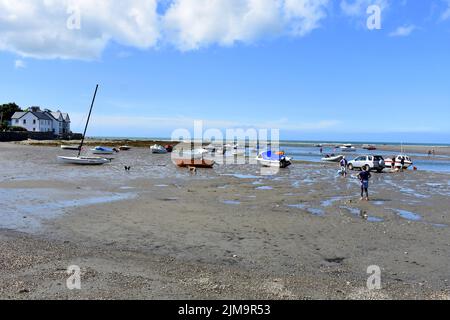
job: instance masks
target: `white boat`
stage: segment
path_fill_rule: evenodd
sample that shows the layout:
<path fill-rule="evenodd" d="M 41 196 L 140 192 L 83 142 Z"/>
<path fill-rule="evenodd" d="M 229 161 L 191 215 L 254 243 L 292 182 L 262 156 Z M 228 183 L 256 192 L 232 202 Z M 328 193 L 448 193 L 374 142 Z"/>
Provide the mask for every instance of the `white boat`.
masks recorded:
<path fill-rule="evenodd" d="M 120 146 L 119 149 L 121 151 L 127 151 L 131 150 L 131 147 L 129 146 L 124 145 L 126 146 Z"/>
<path fill-rule="evenodd" d="M 265 167 L 270 167 L 285 168 L 291 165 L 292 164 L 291 160 L 293 159 L 285 156 L 284 152 L 279 152 L 265 151 L 267 152 L 263 152 L 256 157 L 257 162 L 261 165 Z"/>
<path fill-rule="evenodd" d="M 343 152 L 356 152 L 356 148 L 350 144 L 344 144 L 346 145 L 339 146 L 339 149 Z"/>
<path fill-rule="evenodd" d="M 84 142 L 90 118 L 99 86 L 97 84 L 95 91 L 90 108 L 88 117 L 86 123 L 82 139 L 79 148 L 77 145 L 78 155 L 74 157 L 58 156 L 57 159 L 58 163 L 64 164 L 83 165 L 102 165 L 111 162 L 111 159 L 107 159 L 102 157 L 91 157 L 81 156 L 81 152 Z"/>
<path fill-rule="evenodd" d="M 345 157 L 342 155 L 337 155 L 331 154 L 333 155 L 328 155 L 321 159 L 322 161 L 331 162 L 339 162 Z"/>
<path fill-rule="evenodd" d="M 91 150 L 93 154 L 107 155 L 112 154 L 115 152 L 114 149 L 98 146 L 92 149 Z"/>
<path fill-rule="evenodd" d="M 61 145 L 61 149 L 66 150 L 71 150 L 76 151 L 80 150 L 80 146 L 78 145 L 79 146 L 73 145 Z"/>
<path fill-rule="evenodd" d="M 160 145 L 154 144 L 156 145 L 151 146 L 150 148 L 153 154 L 164 154 L 168 153 L 167 149 Z"/>
<path fill-rule="evenodd" d="M 395 166 L 396 168 L 400 168 L 402 159 L 404 159 L 404 163 L 403 168 L 406 169 L 413 165 L 413 163 L 410 157 L 406 155 L 402 154 L 395 157 Z M 385 166 L 388 167 L 393 167 L 393 162 L 392 157 L 390 158 L 386 158 L 385 161 Z"/>
<path fill-rule="evenodd" d="M 59 163 L 65 164 L 86 165 L 102 165 L 111 162 L 111 160 L 105 158 L 99 157 L 82 157 L 84 156 L 68 157 L 60 156 L 57 158 Z"/>

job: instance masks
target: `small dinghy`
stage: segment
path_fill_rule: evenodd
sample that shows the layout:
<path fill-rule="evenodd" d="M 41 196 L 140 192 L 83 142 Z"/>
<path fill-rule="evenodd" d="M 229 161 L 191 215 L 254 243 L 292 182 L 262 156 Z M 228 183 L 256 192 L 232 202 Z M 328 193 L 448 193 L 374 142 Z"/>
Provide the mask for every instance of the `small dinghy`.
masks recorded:
<path fill-rule="evenodd" d="M 150 148 L 152 153 L 155 154 L 164 154 L 168 153 L 167 149 L 160 145 L 154 144 L 156 145 L 151 146 Z"/>
<path fill-rule="evenodd" d="M 78 145 L 79 146 L 71 145 L 61 145 L 61 149 L 65 150 L 69 150 L 76 151 L 80 150 L 80 146 Z"/>
<path fill-rule="evenodd" d="M 91 157 L 81 156 L 81 151 L 84 144 L 85 139 L 88 126 L 92 111 L 99 86 L 97 84 L 94 94 L 90 108 L 84 131 L 80 146 L 77 146 L 78 155 L 74 157 L 60 156 L 57 157 L 57 161 L 62 164 L 83 165 L 102 165 L 111 162 L 112 159 L 108 159 L 101 157 Z"/>
<path fill-rule="evenodd" d="M 277 152 L 267 151 L 258 155 L 256 159 L 259 164 L 265 167 L 272 167 L 285 168 L 291 165 L 292 164 L 291 159 L 292 161 L 292 158 L 286 157 L 284 152 Z"/>
<path fill-rule="evenodd" d="M 129 146 L 120 146 L 119 149 L 121 151 L 127 151 L 131 150 L 131 147 Z"/>
<path fill-rule="evenodd" d="M 333 155 L 327 155 L 323 158 L 320 160 L 327 162 L 339 162 L 345 157 L 342 155 L 337 155 L 331 154 Z"/>
<path fill-rule="evenodd" d="M 213 168 L 215 162 L 214 160 L 204 159 L 181 158 L 180 158 L 178 159 L 174 159 L 175 164 L 179 167 L 186 167 L 205 168 Z"/>
<path fill-rule="evenodd" d="M 81 156 L 77 157 L 69 157 L 59 156 L 58 158 L 58 162 L 64 164 L 86 165 L 102 165 L 111 162 L 111 160 L 105 158 L 99 157 L 85 157 Z"/>
<path fill-rule="evenodd" d="M 346 145 L 339 146 L 340 150 L 343 152 L 355 152 L 358 150 L 355 147 L 350 144 L 344 144 Z"/>
<path fill-rule="evenodd" d="M 91 150 L 93 154 L 97 154 L 104 155 L 114 154 L 115 150 L 110 148 L 98 146 L 92 149 Z"/>

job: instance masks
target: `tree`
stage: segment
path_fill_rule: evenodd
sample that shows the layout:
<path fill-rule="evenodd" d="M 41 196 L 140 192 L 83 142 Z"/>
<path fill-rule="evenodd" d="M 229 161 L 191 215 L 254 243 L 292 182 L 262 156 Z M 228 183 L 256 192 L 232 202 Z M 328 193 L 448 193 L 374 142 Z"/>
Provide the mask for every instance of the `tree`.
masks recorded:
<path fill-rule="evenodd" d="M 15 112 L 20 112 L 23 110 L 15 103 L 6 103 L 8 104 L 4 104 L 0 105 L 0 123 L 2 123 L 4 121 L 9 121 L 12 119 L 11 118 Z"/>

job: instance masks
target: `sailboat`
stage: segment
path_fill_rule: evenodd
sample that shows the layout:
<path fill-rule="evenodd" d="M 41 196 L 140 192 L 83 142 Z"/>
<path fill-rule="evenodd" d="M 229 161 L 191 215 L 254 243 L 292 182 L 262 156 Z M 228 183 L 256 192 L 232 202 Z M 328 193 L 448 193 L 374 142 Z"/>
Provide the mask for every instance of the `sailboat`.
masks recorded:
<path fill-rule="evenodd" d="M 86 165 L 102 165 L 110 162 L 110 160 L 102 157 L 91 157 L 81 156 L 81 153 L 85 138 L 92 111 L 99 86 L 97 84 L 92 101 L 90 109 L 82 139 L 78 151 L 78 155 L 75 157 L 58 156 L 57 158 L 58 162 L 63 164 Z"/>

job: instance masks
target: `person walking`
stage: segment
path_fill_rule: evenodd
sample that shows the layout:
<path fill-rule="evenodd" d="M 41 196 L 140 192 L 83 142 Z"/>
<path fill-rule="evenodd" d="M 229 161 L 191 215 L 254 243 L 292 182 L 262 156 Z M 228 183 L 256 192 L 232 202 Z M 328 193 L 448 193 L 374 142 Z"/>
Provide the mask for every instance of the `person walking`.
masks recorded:
<path fill-rule="evenodd" d="M 364 192 L 366 195 L 365 201 L 369 201 L 369 195 L 368 191 L 369 185 L 369 180 L 371 177 L 370 171 L 362 170 L 358 175 L 359 180 L 360 178 L 361 186 L 361 200 L 364 200 Z"/>
<path fill-rule="evenodd" d="M 401 162 L 401 169 L 400 169 L 402 173 L 404 171 L 405 159 L 405 157 L 402 157 L 401 160 L 400 164 Z"/>
<path fill-rule="evenodd" d="M 347 173 L 348 164 L 348 160 L 347 162 L 345 155 L 340 162 L 340 166 L 341 174 L 344 176 L 342 177 L 346 177 L 348 172 Z"/>
<path fill-rule="evenodd" d="M 391 167 L 393 172 L 395 172 L 396 168 L 396 158 L 394 155 L 392 158 L 392 163 Z"/>

